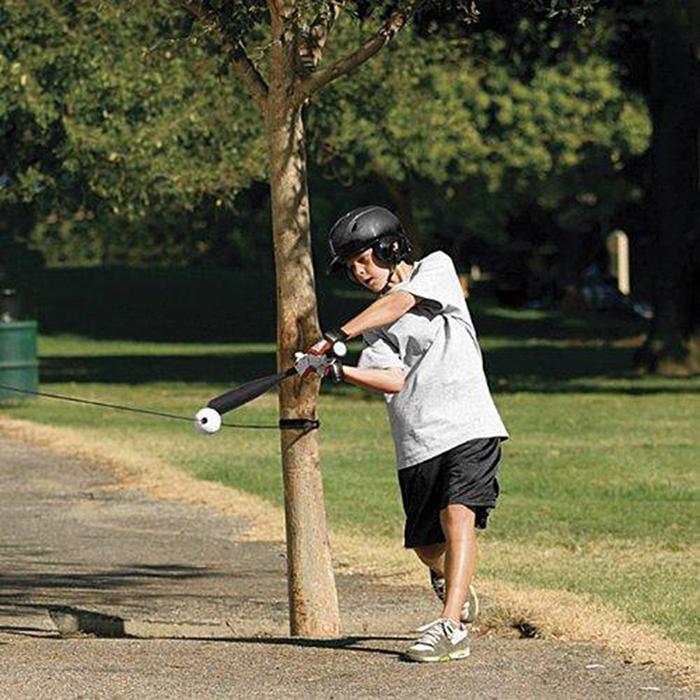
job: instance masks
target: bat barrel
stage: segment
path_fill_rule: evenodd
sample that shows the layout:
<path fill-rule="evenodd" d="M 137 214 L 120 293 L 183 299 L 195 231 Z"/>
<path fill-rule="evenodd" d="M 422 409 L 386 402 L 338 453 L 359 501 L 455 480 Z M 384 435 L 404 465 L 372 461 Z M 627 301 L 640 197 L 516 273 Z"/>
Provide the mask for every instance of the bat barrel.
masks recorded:
<path fill-rule="evenodd" d="M 262 395 L 288 377 L 296 373 L 293 367 L 281 372 L 256 379 L 239 386 L 212 399 L 208 402 L 207 406 L 213 409 L 222 415 L 240 406 L 245 404 Z"/>

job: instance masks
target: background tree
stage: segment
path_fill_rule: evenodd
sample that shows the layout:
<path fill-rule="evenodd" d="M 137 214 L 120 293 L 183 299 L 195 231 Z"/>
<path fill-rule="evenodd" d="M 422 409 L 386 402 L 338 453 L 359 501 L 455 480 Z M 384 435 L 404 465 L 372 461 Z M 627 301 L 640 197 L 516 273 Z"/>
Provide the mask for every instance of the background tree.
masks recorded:
<path fill-rule="evenodd" d="M 67 251 L 74 262 L 108 262 L 120 252 L 127 259 L 157 259 L 167 250 L 173 258 L 193 256 L 198 231 L 176 219 L 197 220 L 191 213 L 203 209 L 230 209 L 238 191 L 265 175 L 265 149 L 261 126 L 241 84 L 230 76 L 230 67 L 213 52 L 208 37 L 191 33 L 192 19 L 184 12 L 173 12 L 171 3 L 59 3 L 47 0 L 30 3 L 9 0 L 0 7 L 0 203 L 7 235 L 19 235 L 53 256 L 54 263 Z M 161 224 L 169 218 L 174 224 L 168 229 Z"/>
<path fill-rule="evenodd" d="M 616 37 L 610 48 L 610 55 L 619 64 L 627 87 L 642 94 L 648 103 L 653 127 L 653 136 L 642 174 L 646 198 L 637 225 L 651 242 L 649 255 L 653 271 L 653 297 L 655 313 L 646 341 L 636 357 L 640 370 L 659 374 L 684 375 L 700 370 L 698 332 L 700 300 L 697 294 L 700 265 L 698 195 L 698 113 L 700 109 L 700 1 L 637 0 L 612 3 Z"/>
<path fill-rule="evenodd" d="M 700 217 L 698 142 L 698 115 L 700 111 L 700 5 L 698 1 L 666 0 L 662 2 L 647 2 L 643 7 L 642 21 L 649 37 L 650 82 L 648 92 L 653 124 L 651 152 L 652 172 L 651 192 L 657 262 L 654 296 L 655 316 L 646 341 L 638 356 L 639 363 L 646 369 L 664 374 L 685 375 L 700 371 Z"/>
<path fill-rule="evenodd" d="M 511 221 L 538 209 L 554 219 L 562 234 L 555 241 L 567 260 L 576 260 L 585 240 L 579 229 L 588 223 L 570 202 L 582 197 L 596 202 L 585 211 L 607 229 L 620 206 L 641 196 L 640 186 L 626 176 L 626 165 L 649 147 L 650 123 L 643 99 L 624 90 L 615 65 L 603 53 L 612 35 L 610 24 L 597 21 L 573 32 L 567 23 L 557 27 L 542 18 L 521 15 L 513 19 L 514 26 L 502 25 L 465 34 L 461 27 L 452 32 L 427 37 L 403 35 L 385 49 L 381 72 L 365 65 L 346 80 L 332 84 L 308 110 L 311 153 L 332 177 L 351 184 L 370 177 L 380 181 L 422 245 L 447 247 L 456 259 L 473 257 L 482 242 L 502 244 L 508 240 Z M 341 51 L 345 42 L 352 42 L 353 24 L 340 21 L 336 28 L 332 50 Z M 572 266 L 567 279 L 572 284 L 581 270 Z M 530 230 L 528 236 L 537 238 L 538 232 Z"/>

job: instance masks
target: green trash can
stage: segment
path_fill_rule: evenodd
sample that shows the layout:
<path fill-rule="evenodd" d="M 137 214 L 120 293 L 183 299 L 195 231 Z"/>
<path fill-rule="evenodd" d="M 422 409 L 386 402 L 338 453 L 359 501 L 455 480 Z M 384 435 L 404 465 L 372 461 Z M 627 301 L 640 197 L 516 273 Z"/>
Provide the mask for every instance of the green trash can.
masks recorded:
<path fill-rule="evenodd" d="M 37 326 L 36 321 L 10 321 L 0 323 L 0 401 L 21 398 L 29 398 L 29 395 L 3 389 L 2 385 L 8 386 L 28 391 L 38 391 Z"/>

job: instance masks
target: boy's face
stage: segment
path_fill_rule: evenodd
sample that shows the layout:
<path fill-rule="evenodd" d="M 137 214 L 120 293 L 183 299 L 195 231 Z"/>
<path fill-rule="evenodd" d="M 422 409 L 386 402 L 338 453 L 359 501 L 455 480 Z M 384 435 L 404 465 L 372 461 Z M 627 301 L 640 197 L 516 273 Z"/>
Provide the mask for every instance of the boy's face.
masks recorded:
<path fill-rule="evenodd" d="M 390 272 L 390 264 L 376 261 L 370 248 L 349 259 L 346 265 L 349 275 L 360 284 L 375 293 L 379 293 L 386 285 Z"/>

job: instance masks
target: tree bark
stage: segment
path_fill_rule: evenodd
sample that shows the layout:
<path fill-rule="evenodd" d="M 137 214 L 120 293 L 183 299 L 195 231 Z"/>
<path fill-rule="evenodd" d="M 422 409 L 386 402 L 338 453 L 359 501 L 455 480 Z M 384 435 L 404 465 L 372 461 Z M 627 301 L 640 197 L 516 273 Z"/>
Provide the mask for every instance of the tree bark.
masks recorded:
<path fill-rule="evenodd" d="M 637 358 L 639 365 L 648 371 L 669 375 L 686 375 L 700 371 L 700 324 L 697 287 L 700 283 L 700 264 L 698 258 L 698 116 L 700 108 L 696 62 L 697 37 L 694 38 L 687 4 L 679 0 L 664 0 L 653 5 L 653 30 L 651 48 L 651 86 L 650 105 L 653 127 L 651 150 L 652 160 L 652 196 L 656 234 L 656 270 L 654 295 L 655 315 L 648 337 Z M 698 0 L 691 0 L 691 4 L 697 5 Z"/>
<path fill-rule="evenodd" d="M 311 251 L 307 174 L 302 107 L 294 104 L 291 98 L 295 81 L 293 41 L 275 23 L 281 18 L 273 16 L 273 34 L 278 39 L 273 46 L 270 64 L 269 89 L 265 113 L 269 156 L 273 231 L 277 281 L 277 307 L 278 365 L 280 369 L 290 365 L 294 352 L 309 346 L 320 336 Z M 285 499 L 290 630 L 293 636 L 318 637 L 338 636 L 340 629 L 338 603 L 327 531 L 317 430 L 306 433 L 287 430 L 280 432 Z M 315 418 L 319 386 L 319 381 L 291 379 L 282 384 L 279 396 L 280 418 Z"/>

